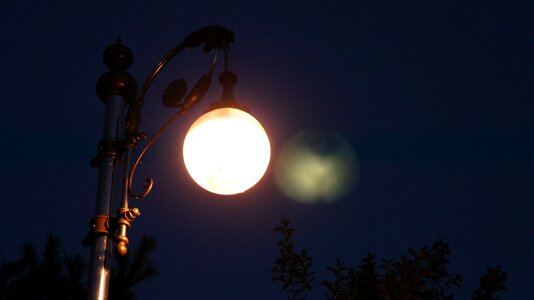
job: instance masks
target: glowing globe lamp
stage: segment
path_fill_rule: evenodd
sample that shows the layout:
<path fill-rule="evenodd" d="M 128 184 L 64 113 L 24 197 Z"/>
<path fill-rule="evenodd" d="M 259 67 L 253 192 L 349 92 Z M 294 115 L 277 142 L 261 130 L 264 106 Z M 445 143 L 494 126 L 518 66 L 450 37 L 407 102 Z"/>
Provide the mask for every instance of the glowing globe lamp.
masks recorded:
<path fill-rule="evenodd" d="M 270 144 L 266 132 L 258 121 L 248 113 L 235 108 L 219 108 L 208 112 L 196 120 L 189 130 L 184 141 L 183 154 L 186 168 L 194 181 L 205 189 L 213 193 L 224 195 L 230 195 L 244 192 L 256 184 L 263 176 L 268 166 L 270 158 Z"/>

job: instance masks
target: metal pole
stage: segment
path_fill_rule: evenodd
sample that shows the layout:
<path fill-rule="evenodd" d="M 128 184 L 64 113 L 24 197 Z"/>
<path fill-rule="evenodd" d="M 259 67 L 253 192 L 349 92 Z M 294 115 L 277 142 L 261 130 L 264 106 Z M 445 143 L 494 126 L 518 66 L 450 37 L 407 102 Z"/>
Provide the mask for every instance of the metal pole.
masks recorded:
<path fill-rule="evenodd" d="M 89 268 L 88 287 L 88 299 L 93 300 L 103 300 L 107 299 L 110 272 L 111 268 L 111 252 L 113 241 L 108 235 L 101 234 L 95 236 L 92 242 Z M 114 181 L 113 183 L 116 157 L 107 156 L 103 158 L 100 163 L 99 170 L 99 177 L 97 191 L 97 198 L 95 212 L 95 216 L 105 216 L 110 217 L 110 209 L 112 202 Z M 104 125 L 103 140 L 112 140 L 117 141 L 122 130 L 122 120 L 124 112 L 125 102 L 121 96 L 114 95 L 106 102 L 106 115 Z"/>
<path fill-rule="evenodd" d="M 95 214 L 90 223 L 90 231 L 83 244 L 91 247 L 87 292 L 88 300 L 108 300 L 109 283 L 113 250 L 113 229 L 112 223 L 114 199 L 121 195 L 120 186 L 121 168 L 118 163 L 122 150 L 120 146 L 122 141 L 125 124 L 124 119 L 125 106 L 135 99 L 137 86 L 134 78 L 125 71 L 131 64 L 133 60 L 133 55 L 129 49 L 121 43 L 119 37 L 116 43 L 106 48 L 103 57 L 104 63 L 110 70 L 102 75 L 97 81 L 96 90 L 99 97 L 106 105 L 105 118 L 104 122 L 103 137 L 99 144 L 99 152 L 90 164 L 99 169 Z"/>

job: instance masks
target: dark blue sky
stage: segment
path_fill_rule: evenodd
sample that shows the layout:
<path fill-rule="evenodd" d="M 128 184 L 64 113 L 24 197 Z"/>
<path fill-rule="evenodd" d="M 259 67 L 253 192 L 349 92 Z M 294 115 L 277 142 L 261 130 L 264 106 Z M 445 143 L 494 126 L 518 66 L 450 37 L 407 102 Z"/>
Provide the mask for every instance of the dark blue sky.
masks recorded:
<path fill-rule="evenodd" d="M 382 258 L 397 257 L 408 248 L 428 245 L 441 236 L 452 248 L 450 271 L 463 274 L 464 283 L 458 294 L 467 300 L 487 266 L 501 264 L 509 276 L 509 292 L 503 299 L 526 299 L 534 295 L 534 224 L 534 145 L 533 96 L 534 4 L 530 1 L 318 1 L 143 1 L 44 2 L 4 0 L 0 2 L 0 63 L 2 67 L 0 125 L 3 135 L 0 178 L 3 188 L 0 209 L 0 259 L 14 258 L 22 241 L 43 241 L 48 231 L 62 235 L 66 252 L 89 253 L 79 245 L 94 210 L 97 170 L 88 167 L 101 135 L 104 107 L 93 90 L 97 79 L 106 69 L 101 60 L 102 51 L 119 36 L 134 53 L 134 64 L 129 70 L 140 84 L 157 61 L 189 33 L 205 25 L 216 24 L 235 30 L 234 69 L 239 78 L 235 96 L 262 122 L 271 139 L 273 155 L 293 134 L 306 129 L 333 130 L 349 141 L 359 157 L 360 179 L 357 188 L 345 198 L 330 205 L 301 205 L 280 194 L 272 179 L 272 167 L 259 185 L 243 195 L 229 199 L 212 195 L 193 184 L 182 165 L 179 147 L 190 124 L 205 108 L 196 108 L 161 138 L 146 158 L 138 176 L 153 176 L 157 185 L 147 201 L 132 203 L 143 211 L 130 234 L 133 247 L 143 233 L 157 238 L 159 247 L 154 257 L 162 273 L 139 289 L 139 299 L 285 299 L 278 286 L 270 282 L 270 266 L 277 254 L 275 233 L 270 232 L 281 216 L 289 216 L 297 230 L 296 242 L 313 256 L 317 285 L 309 299 L 324 299 L 324 290 L 318 285 L 326 267 L 338 258 L 355 265 L 369 250 Z M 177 58 L 155 83 L 146 98 L 142 128 L 150 136 L 172 113 L 160 105 L 160 95 L 169 82 L 180 77 L 192 82 L 206 70 L 208 57 L 197 49 Z M 201 107 L 220 95 L 216 84 Z"/>

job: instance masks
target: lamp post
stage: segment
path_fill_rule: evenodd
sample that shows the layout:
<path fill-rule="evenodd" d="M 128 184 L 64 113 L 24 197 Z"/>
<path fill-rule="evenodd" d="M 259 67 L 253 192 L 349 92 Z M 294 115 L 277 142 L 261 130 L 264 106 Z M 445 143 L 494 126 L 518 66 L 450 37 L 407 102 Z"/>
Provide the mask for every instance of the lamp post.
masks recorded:
<path fill-rule="evenodd" d="M 118 40 L 104 51 L 103 61 L 110 70 L 102 75 L 97 82 L 97 94 L 106 106 L 103 136 L 96 156 L 91 162 L 91 166 L 99 169 L 95 215 L 90 221 L 90 231 L 82 243 L 91 248 L 88 283 L 88 299 L 107 300 L 112 255 L 126 255 L 128 242 L 127 233 L 133 220 L 140 215 L 139 209 L 129 207 L 129 200 L 145 198 L 153 188 L 153 180 L 149 178 L 144 181 L 142 193 L 134 193 L 133 186 L 135 172 L 142 158 L 156 139 L 181 116 L 193 108 L 208 91 L 219 54 L 223 51 L 224 69 L 219 78 L 222 88 L 222 98 L 212 103 L 206 113 L 194 122 L 187 133 L 184 143 L 183 154 L 186 167 L 192 178 L 203 188 L 214 193 L 228 195 L 244 192 L 258 182 L 266 171 L 270 157 L 270 148 L 267 136 L 260 123 L 253 117 L 234 99 L 233 88 L 238 78 L 231 70 L 231 59 L 230 44 L 233 40 L 233 32 L 219 26 L 208 26 L 191 33 L 177 46 L 164 56 L 149 74 L 138 93 L 135 79 L 125 71 L 133 62 L 132 52 Z M 187 48 L 195 48 L 202 45 L 205 52 L 213 52 L 213 58 L 207 71 L 188 92 L 185 80 L 174 80 L 163 93 L 163 104 L 178 111 L 148 140 L 133 163 L 133 153 L 146 136 L 140 129 L 141 111 L 146 93 L 154 80 L 169 62 L 178 54 Z"/>

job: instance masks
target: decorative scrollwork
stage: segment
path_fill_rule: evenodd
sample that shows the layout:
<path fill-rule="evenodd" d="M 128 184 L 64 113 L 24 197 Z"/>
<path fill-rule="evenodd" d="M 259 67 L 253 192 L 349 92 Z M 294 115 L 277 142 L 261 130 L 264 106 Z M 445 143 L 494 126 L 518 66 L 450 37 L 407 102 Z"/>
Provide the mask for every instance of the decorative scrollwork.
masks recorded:
<path fill-rule="evenodd" d="M 151 178 L 146 178 L 143 184 L 144 191 L 142 193 L 138 194 L 134 193 L 132 187 L 132 181 L 130 177 L 129 186 L 129 188 L 128 186 L 130 196 L 131 196 L 137 199 L 142 199 L 148 196 L 152 189 L 154 184 L 154 180 Z"/>
<path fill-rule="evenodd" d="M 141 199 L 146 197 L 150 192 L 153 186 L 154 182 L 152 178 L 148 178 L 144 181 L 143 188 L 146 190 L 140 194 L 133 193 L 132 184 L 134 175 L 136 170 L 140 163 L 142 158 L 151 146 L 159 137 L 165 130 L 171 126 L 178 117 L 185 115 L 188 111 L 180 110 L 163 125 L 163 127 L 158 130 L 154 135 L 147 143 L 140 153 L 135 162 L 131 170 L 127 179 L 128 181 L 128 194 L 133 197 L 137 199 Z"/>
<path fill-rule="evenodd" d="M 136 100 L 131 103 L 126 119 L 126 124 L 125 133 L 126 137 L 125 148 L 133 149 L 142 138 L 146 137 L 139 130 L 141 119 L 141 108 L 144 102 L 144 97 L 149 88 L 154 80 L 166 65 L 179 53 L 186 48 L 192 48 L 204 44 L 204 52 L 214 51 L 214 55 L 208 70 L 193 87 L 190 92 L 186 94 L 187 87 L 185 81 L 179 80 L 172 82 L 163 94 L 163 104 L 170 107 L 180 107 L 181 109 L 155 133 L 142 150 L 136 160 L 126 179 L 127 183 L 128 195 L 137 199 L 145 198 L 151 191 L 154 183 L 153 179 L 147 178 L 143 183 L 144 192 L 138 194 L 133 192 L 132 185 L 134 174 L 143 156 L 157 138 L 179 117 L 186 114 L 190 108 L 194 106 L 207 92 L 211 81 L 211 77 L 215 67 L 219 48 L 225 49 L 225 70 L 228 71 L 230 59 L 230 55 L 229 44 L 233 42 L 234 33 L 228 29 L 218 26 L 207 26 L 196 31 L 185 38 L 183 42 L 175 47 L 166 55 L 161 60 L 152 70 L 147 77 Z"/>

